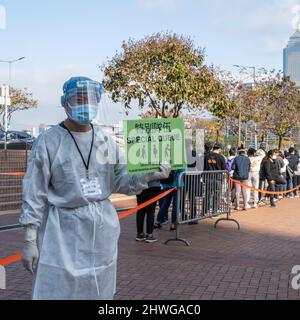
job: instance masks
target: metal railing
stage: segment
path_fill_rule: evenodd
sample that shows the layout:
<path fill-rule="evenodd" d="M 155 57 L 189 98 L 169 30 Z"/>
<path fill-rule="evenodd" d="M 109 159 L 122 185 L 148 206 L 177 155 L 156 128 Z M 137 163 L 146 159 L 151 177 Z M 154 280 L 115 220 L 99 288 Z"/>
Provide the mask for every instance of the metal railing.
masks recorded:
<path fill-rule="evenodd" d="M 26 147 L 26 150 L 0 150 L 0 211 L 3 211 L 19 209 L 21 205 L 22 195 L 22 185 L 23 177 L 21 174 L 26 172 L 27 168 L 28 157 L 30 152 Z"/>
<path fill-rule="evenodd" d="M 216 221 L 214 227 L 216 228 L 219 222 L 224 221 L 231 221 L 236 223 L 240 230 L 240 224 L 234 219 L 230 218 L 230 186 L 229 173 L 226 171 L 208 171 L 206 172 L 186 172 L 181 174 L 178 181 L 177 202 L 177 210 L 176 233 L 176 237 L 167 240 L 166 244 L 171 241 L 180 241 L 189 246 L 190 244 L 188 241 L 179 237 L 179 227 L 180 225 L 202 220 L 209 218 L 214 218 L 225 214 L 227 218 L 221 218 Z"/>

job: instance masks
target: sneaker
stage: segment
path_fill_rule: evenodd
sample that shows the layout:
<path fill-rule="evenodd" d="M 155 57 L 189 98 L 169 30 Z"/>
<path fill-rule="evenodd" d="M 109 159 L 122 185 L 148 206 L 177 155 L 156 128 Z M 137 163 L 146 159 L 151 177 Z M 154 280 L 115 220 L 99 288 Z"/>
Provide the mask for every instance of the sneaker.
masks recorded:
<path fill-rule="evenodd" d="M 243 210 L 246 211 L 252 208 L 249 206 L 245 207 L 244 206 Z"/>
<path fill-rule="evenodd" d="M 178 228 L 176 228 L 176 224 L 171 224 L 170 231 L 174 231 Z"/>
<path fill-rule="evenodd" d="M 143 232 L 143 234 L 138 234 L 136 238 L 136 240 L 137 242 L 141 242 L 146 240 L 146 236 Z"/>
<path fill-rule="evenodd" d="M 149 234 L 151 235 L 147 235 L 145 242 L 148 243 L 153 243 L 158 241 L 159 240 L 152 235 L 154 234 Z"/>
<path fill-rule="evenodd" d="M 161 222 L 161 225 L 167 225 L 169 223 L 168 220 L 164 220 L 166 221 Z"/>
<path fill-rule="evenodd" d="M 273 202 L 270 204 L 271 208 L 276 208 L 276 204 Z"/>
<path fill-rule="evenodd" d="M 154 222 L 154 227 L 155 229 L 159 229 L 162 228 L 162 224 L 158 222 L 156 222 L 155 224 Z"/>
<path fill-rule="evenodd" d="M 295 198 L 299 198 L 299 195 L 295 195 Z"/>

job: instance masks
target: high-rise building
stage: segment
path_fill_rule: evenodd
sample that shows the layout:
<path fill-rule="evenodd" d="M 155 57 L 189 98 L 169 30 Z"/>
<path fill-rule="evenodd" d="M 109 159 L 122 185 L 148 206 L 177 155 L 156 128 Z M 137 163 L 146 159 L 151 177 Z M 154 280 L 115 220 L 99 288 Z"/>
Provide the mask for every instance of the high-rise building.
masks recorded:
<path fill-rule="evenodd" d="M 296 30 L 289 40 L 287 46 L 284 50 L 284 76 L 289 76 L 291 81 L 295 82 L 298 87 L 300 87 L 300 31 Z"/>

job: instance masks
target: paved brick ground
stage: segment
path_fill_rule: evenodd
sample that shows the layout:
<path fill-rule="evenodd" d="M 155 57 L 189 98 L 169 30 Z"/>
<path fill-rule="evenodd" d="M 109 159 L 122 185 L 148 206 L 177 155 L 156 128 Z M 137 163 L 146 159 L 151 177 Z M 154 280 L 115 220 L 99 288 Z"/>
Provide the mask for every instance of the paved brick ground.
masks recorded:
<path fill-rule="evenodd" d="M 291 270 L 294 265 L 300 265 L 300 220 L 299 199 L 280 201 L 277 209 L 272 209 L 268 207 L 232 214 L 241 222 L 241 231 L 237 230 L 235 225 L 227 222 L 221 223 L 217 229 L 212 228 L 215 221 L 211 219 L 202 222 L 196 226 L 182 226 L 181 235 L 191 241 L 191 247 L 187 247 L 180 243 L 170 243 L 167 247 L 163 242 L 173 234 L 166 227 L 156 232 L 160 242 L 153 244 L 135 243 L 135 216 L 130 217 L 121 222 L 122 232 L 119 247 L 118 291 L 116 296 L 117 300 L 130 299 L 162 299 L 166 300 L 187 299 L 260 299 L 300 299 L 300 291 L 293 290 L 290 285 L 292 277 Z M 31 278 L 22 268 L 19 262 L 6 267 L 8 287 L 5 291 L 0 291 L 0 299 L 30 299 Z M 5 257 L 21 250 L 23 230 L 0 233 L 0 257 Z M 6 219 L 2 215 L 0 219 Z"/>

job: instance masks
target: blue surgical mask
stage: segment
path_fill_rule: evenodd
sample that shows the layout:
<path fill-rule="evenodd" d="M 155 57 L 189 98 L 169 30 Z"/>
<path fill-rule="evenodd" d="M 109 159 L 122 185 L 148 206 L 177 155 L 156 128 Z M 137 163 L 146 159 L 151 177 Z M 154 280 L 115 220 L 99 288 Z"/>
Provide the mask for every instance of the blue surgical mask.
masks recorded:
<path fill-rule="evenodd" d="M 98 112 L 98 106 L 94 106 L 87 104 L 89 105 L 84 105 L 68 107 L 65 108 L 67 114 L 70 119 L 77 123 L 81 125 L 87 125 L 91 123 L 96 117 Z"/>

